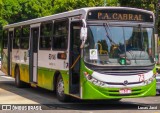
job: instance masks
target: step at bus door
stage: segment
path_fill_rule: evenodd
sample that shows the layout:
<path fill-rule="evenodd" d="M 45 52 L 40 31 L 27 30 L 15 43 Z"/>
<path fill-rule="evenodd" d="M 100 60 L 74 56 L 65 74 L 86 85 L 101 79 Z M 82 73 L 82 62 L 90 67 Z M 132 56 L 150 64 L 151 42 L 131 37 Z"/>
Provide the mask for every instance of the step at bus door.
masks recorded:
<path fill-rule="evenodd" d="M 30 45 L 30 51 L 29 52 L 30 56 L 29 60 L 30 66 L 29 64 L 30 78 L 30 82 L 35 83 L 37 83 L 37 74 L 38 60 L 38 46 L 39 32 L 39 26 L 37 27 L 36 28 L 34 24 L 32 28 L 32 24 L 31 26 L 31 30 Z"/>

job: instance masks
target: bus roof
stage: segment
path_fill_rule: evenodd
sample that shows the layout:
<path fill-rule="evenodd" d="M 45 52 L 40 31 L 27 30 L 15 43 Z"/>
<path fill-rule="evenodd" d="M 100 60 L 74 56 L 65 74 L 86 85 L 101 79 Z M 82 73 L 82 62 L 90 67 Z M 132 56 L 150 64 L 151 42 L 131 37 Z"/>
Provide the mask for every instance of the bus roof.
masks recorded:
<path fill-rule="evenodd" d="M 29 20 L 16 23 L 10 24 L 7 25 L 2 28 L 4 29 L 13 28 L 15 27 L 27 25 L 34 24 L 46 21 L 52 20 L 56 19 L 54 20 L 61 18 L 70 17 L 78 15 L 82 15 L 82 19 L 85 19 L 87 15 L 87 13 L 89 10 L 93 10 L 106 9 L 106 10 L 109 9 L 116 9 L 131 10 L 138 11 L 146 13 L 152 14 L 154 18 L 154 13 L 150 11 L 141 9 L 126 7 L 85 7 L 87 8 L 82 8 L 74 10 L 61 13 L 55 14 L 48 16 L 37 18 Z"/>

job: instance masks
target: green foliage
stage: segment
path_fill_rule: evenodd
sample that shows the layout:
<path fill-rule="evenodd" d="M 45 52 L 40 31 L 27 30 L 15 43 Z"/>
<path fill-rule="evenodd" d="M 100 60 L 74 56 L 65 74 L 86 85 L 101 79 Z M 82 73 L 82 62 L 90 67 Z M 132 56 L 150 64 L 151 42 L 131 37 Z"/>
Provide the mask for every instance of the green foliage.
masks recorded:
<path fill-rule="evenodd" d="M 8 20 L 6 21 L 11 20 L 8 22 L 14 22 L 14 19 L 17 18 L 18 12 L 21 10 L 21 6 L 19 4 L 17 0 L 3 0 L 3 6 L 2 11 L 2 15 L 1 15 L 3 19 Z"/>
<path fill-rule="evenodd" d="M 0 18 L 0 28 L 3 26 L 8 24 L 8 22 L 1 17 Z"/>
<path fill-rule="evenodd" d="M 44 16 L 54 14 L 51 12 L 53 7 L 52 6 L 52 1 L 50 0 L 4 0 L 3 4 L 4 4 L 3 6 L 2 17 L 8 21 L 10 23 L 12 23 L 26 20 L 35 18 Z"/>
<path fill-rule="evenodd" d="M 118 0 L 106 0 L 107 2 L 107 6 L 119 6 L 120 5 Z"/>
<path fill-rule="evenodd" d="M 71 10 L 80 8 L 85 7 L 92 7 L 99 6 L 103 6 L 103 0 L 55 0 L 54 2 L 54 6 L 53 11 L 54 13 L 58 13 Z"/>
<path fill-rule="evenodd" d="M 145 9 L 153 11 L 155 11 L 155 5 L 157 2 L 157 0 L 119 0 L 119 2 L 121 5 L 122 6 L 129 7 L 133 7 L 138 8 Z"/>

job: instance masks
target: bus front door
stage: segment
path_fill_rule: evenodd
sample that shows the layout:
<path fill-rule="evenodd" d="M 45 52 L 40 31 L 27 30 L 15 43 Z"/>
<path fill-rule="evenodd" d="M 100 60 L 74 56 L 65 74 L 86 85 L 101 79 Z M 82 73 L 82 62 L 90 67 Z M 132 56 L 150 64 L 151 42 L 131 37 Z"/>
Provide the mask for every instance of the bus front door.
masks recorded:
<path fill-rule="evenodd" d="M 39 27 L 34 27 L 32 28 L 31 26 L 31 31 L 30 46 L 30 51 L 29 55 L 30 53 L 29 63 L 30 63 L 29 67 L 30 81 L 32 83 L 37 83 L 37 73 L 38 59 L 38 45 L 39 31 Z"/>
<path fill-rule="evenodd" d="M 69 90 L 71 94 L 73 94 L 77 96 L 80 96 L 80 46 L 81 42 L 80 37 L 80 28 L 81 22 L 77 21 L 79 22 L 72 22 L 71 25 L 71 30 L 70 45 L 70 90 Z"/>

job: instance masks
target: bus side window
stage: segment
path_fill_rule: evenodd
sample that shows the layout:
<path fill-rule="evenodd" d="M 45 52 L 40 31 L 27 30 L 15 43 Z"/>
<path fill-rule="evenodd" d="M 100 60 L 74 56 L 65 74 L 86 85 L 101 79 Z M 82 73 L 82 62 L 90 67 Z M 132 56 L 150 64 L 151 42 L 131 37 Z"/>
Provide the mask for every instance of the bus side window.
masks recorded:
<path fill-rule="evenodd" d="M 28 49 L 29 47 L 29 39 L 30 31 L 30 27 L 28 26 L 24 26 L 22 29 L 22 33 L 20 47 L 22 49 Z"/>
<path fill-rule="evenodd" d="M 42 23 L 41 26 L 40 40 L 39 49 L 44 50 L 50 50 L 51 48 L 51 39 L 52 35 L 51 37 L 52 33 L 52 27 L 53 23 L 51 22 L 45 22 L 47 23 Z"/>
<path fill-rule="evenodd" d="M 54 25 L 53 38 L 53 49 L 58 49 L 63 50 L 67 49 L 68 35 L 68 20 L 64 20 L 60 21 L 55 21 Z"/>
<path fill-rule="evenodd" d="M 3 48 L 6 49 L 8 45 L 8 30 L 4 30 L 3 33 Z"/>
<path fill-rule="evenodd" d="M 21 33 L 21 28 L 19 27 L 17 28 L 15 28 L 14 32 L 13 45 L 13 49 L 18 49 L 20 45 L 20 41 Z"/>

